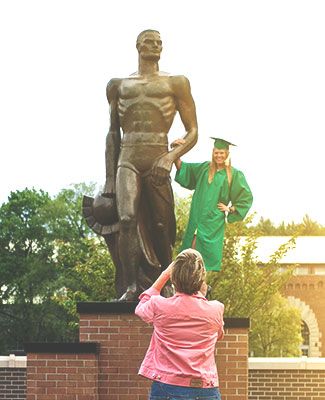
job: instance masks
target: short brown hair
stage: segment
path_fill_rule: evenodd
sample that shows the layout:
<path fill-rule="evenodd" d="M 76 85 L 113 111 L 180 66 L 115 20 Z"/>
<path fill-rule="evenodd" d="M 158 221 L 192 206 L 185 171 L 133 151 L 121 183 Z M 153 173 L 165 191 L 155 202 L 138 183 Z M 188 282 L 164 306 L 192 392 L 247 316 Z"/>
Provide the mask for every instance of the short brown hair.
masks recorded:
<path fill-rule="evenodd" d="M 201 254 L 197 251 L 193 249 L 186 249 L 179 254 L 176 258 L 173 267 L 171 275 L 171 280 L 175 287 L 176 291 L 184 293 L 191 295 L 199 291 L 205 279 L 206 272 L 203 260 Z"/>

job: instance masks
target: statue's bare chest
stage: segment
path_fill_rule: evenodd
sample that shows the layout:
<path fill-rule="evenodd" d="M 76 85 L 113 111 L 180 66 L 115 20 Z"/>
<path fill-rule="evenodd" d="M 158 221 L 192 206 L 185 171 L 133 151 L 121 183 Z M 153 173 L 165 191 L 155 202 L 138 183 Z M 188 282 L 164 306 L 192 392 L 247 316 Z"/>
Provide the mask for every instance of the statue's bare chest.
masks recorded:
<path fill-rule="evenodd" d="M 133 79 L 131 78 L 122 80 L 119 90 L 119 97 L 120 101 L 125 101 L 129 100 L 133 103 L 134 100 L 147 102 L 151 99 L 165 99 L 173 95 L 172 90 L 168 77 L 160 77 L 155 79 Z"/>

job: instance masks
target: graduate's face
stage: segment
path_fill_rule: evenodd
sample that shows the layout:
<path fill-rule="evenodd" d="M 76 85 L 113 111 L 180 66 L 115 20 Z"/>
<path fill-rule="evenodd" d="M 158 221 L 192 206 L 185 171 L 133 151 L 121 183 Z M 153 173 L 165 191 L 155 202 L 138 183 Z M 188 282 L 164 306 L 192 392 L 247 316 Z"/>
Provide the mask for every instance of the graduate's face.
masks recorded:
<path fill-rule="evenodd" d="M 229 154 L 229 150 L 223 149 L 214 148 L 212 154 L 212 159 L 215 163 L 219 165 L 223 165 Z"/>

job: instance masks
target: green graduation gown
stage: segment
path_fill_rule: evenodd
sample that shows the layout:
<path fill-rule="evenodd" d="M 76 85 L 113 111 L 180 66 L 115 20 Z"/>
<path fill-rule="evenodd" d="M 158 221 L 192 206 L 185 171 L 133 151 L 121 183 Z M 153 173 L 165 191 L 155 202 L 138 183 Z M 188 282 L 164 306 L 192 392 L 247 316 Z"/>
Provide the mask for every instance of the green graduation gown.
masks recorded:
<path fill-rule="evenodd" d="M 229 188 L 226 170 L 224 169 L 215 173 L 212 183 L 208 183 L 209 166 L 210 162 L 198 163 L 190 163 L 182 162 L 181 167 L 176 173 L 175 179 L 181 186 L 194 191 L 190 211 L 189 221 L 185 233 L 182 244 L 181 250 L 191 247 L 195 231 L 196 231 L 196 249 L 202 254 L 205 264 L 207 270 L 219 271 L 221 267 L 225 224 L 225 213 L 221 211 L 217 208 L 217 204 L 221 202 L 228 205 L 230 201 L 237 211 L 228 215 L 227 219 L 229 223 L 243 220 L 248 212 L 252 204 L 253 196 L 243 173 L 231 166 L 232 180 Z"/>

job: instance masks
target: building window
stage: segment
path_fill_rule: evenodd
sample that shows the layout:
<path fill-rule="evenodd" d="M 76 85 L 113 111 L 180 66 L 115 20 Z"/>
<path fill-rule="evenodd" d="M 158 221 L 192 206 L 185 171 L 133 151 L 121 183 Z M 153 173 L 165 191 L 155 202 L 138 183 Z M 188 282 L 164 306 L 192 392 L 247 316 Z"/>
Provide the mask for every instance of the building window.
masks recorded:
<path fill-rule="evenodd" d="M 323 265 L 321 266 L 316 266 L 314 267 L 315 273 L 315 275 L 325 275 L 325 266 Z"/>
<path fill-rule="evenodd" d="M 295 275 L 304 275 L 302 276 L 308 275 L 310 274 L 310 270 L 308 266 L 300 266 L 296 268 L 295 267 L 294 274 Z"/>
<path fill-rule="evenodd" d="M 310 340 L 310 333 L 309 329 L 307 325 L 304 321 L 302 321 L 301 326 L 301 333 L 303 341 L 301 348 L 302 356 L 309 356 Z"/>

